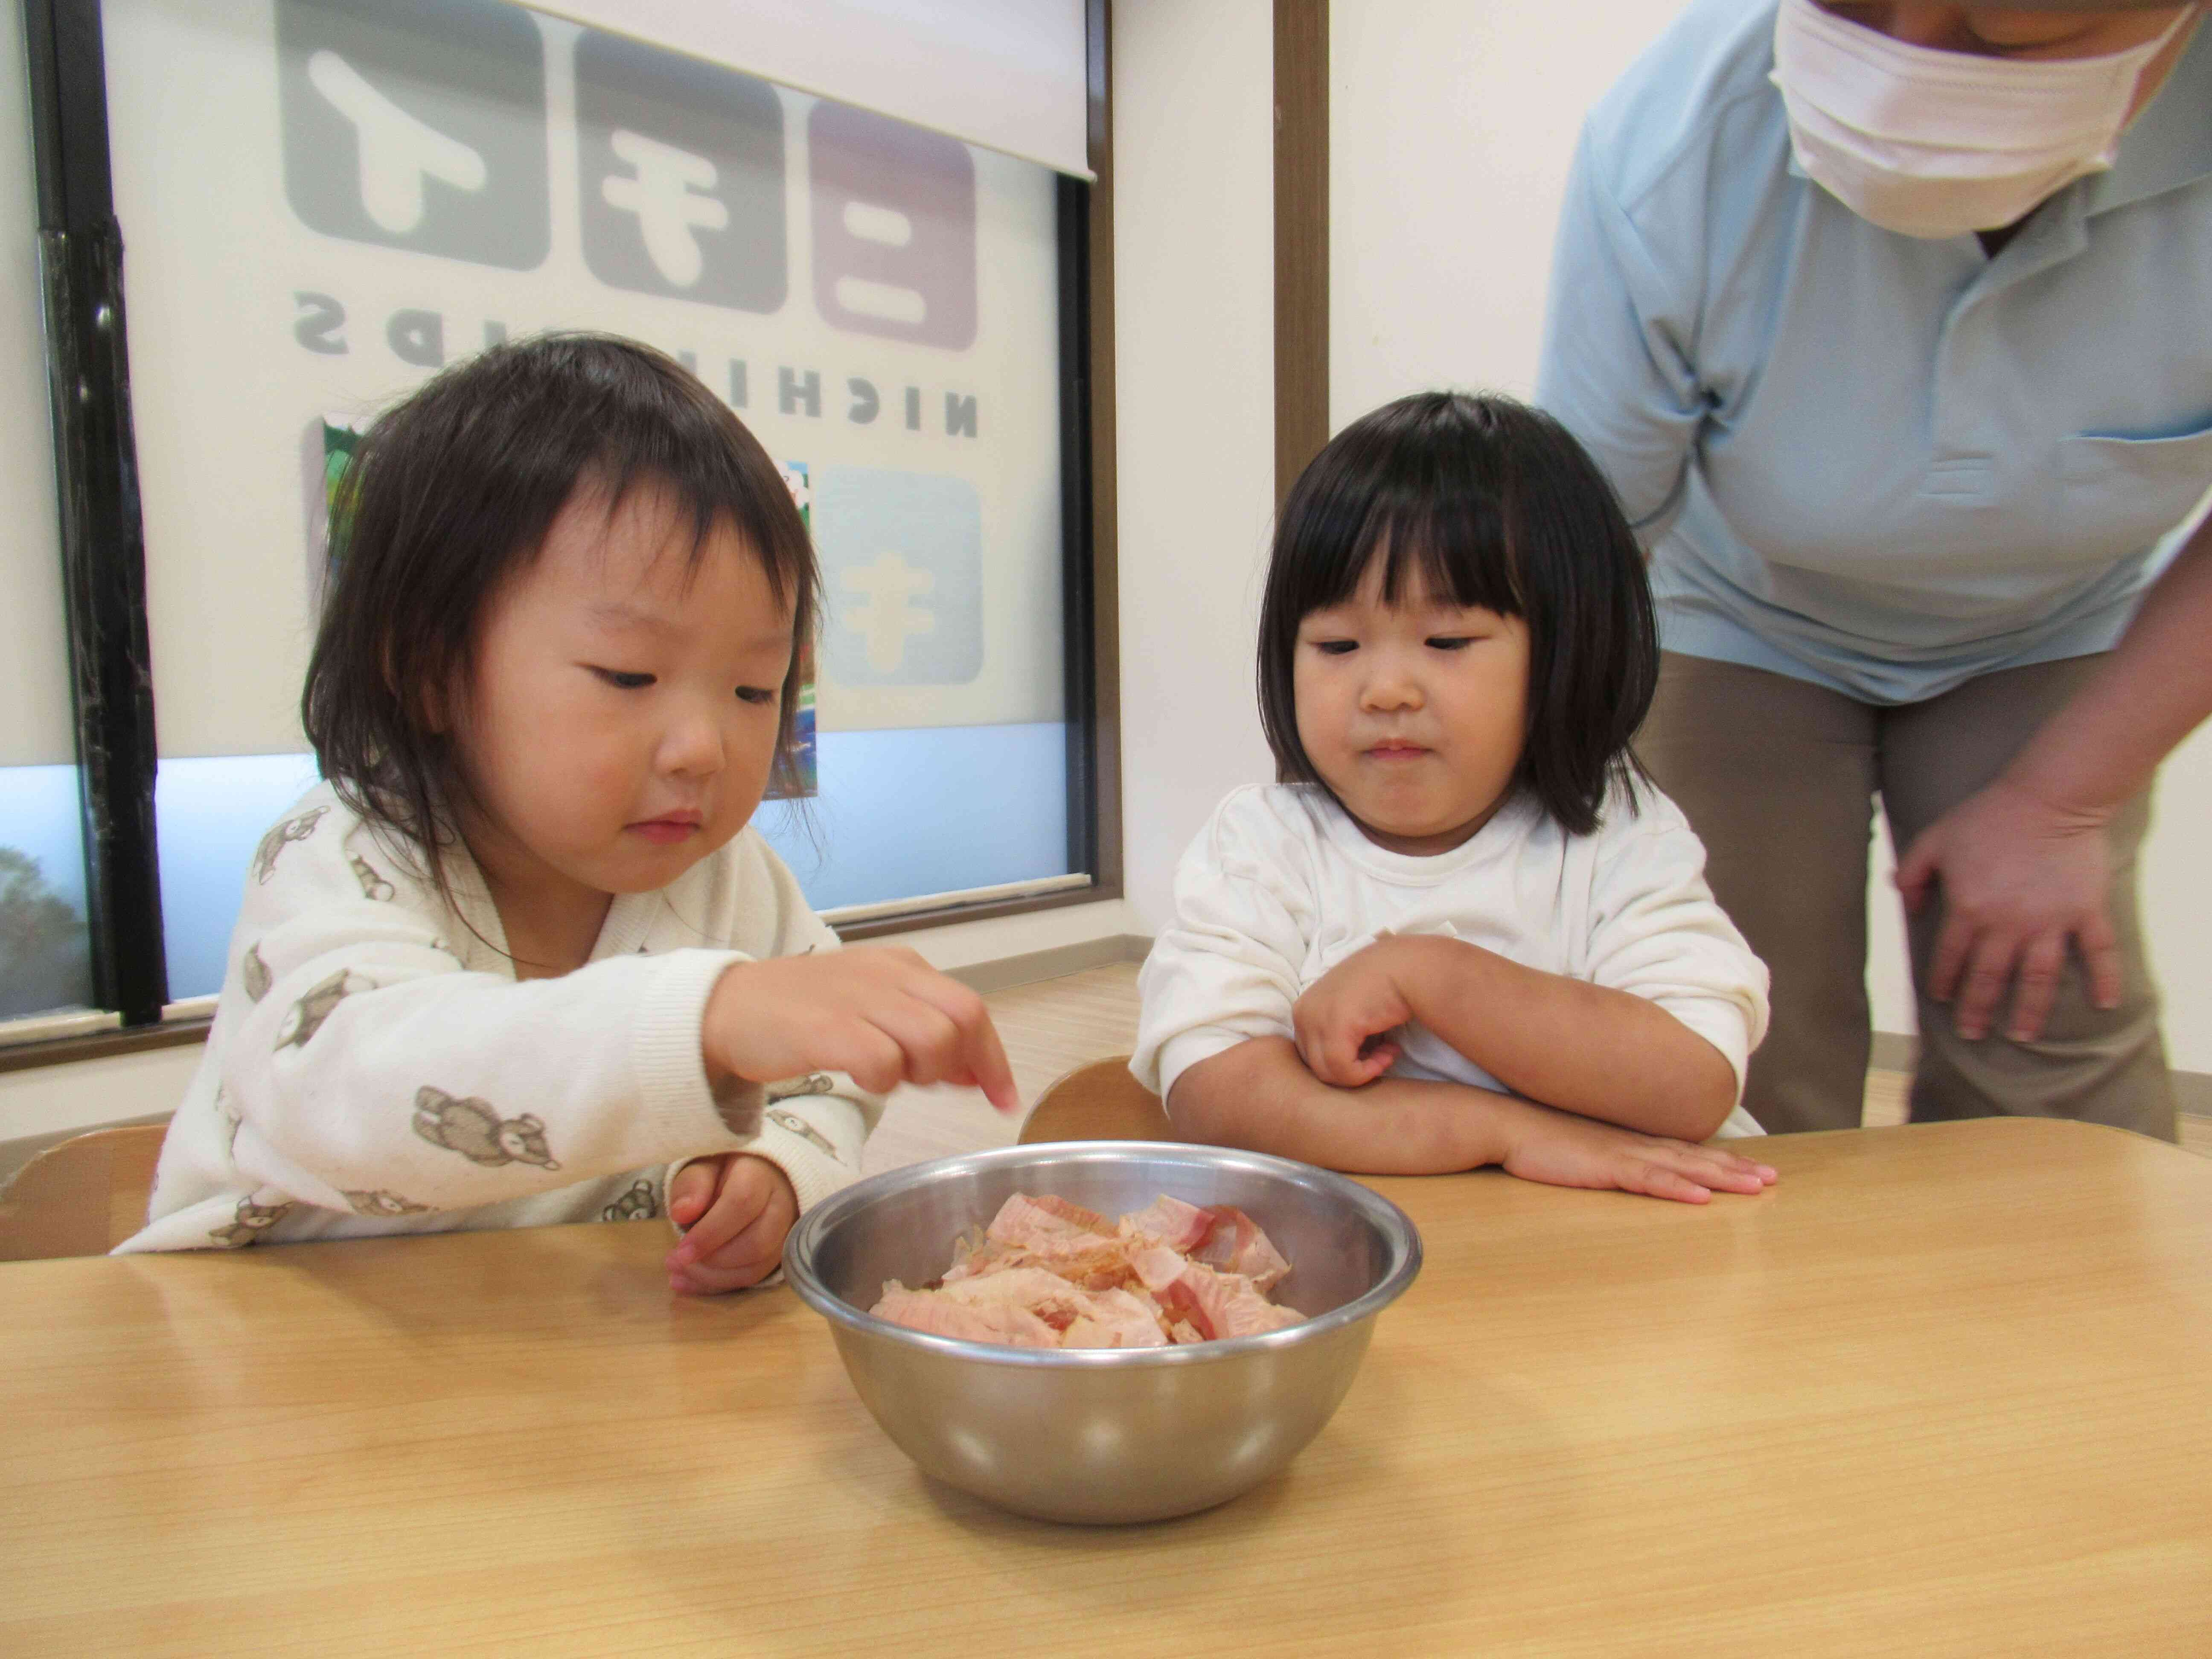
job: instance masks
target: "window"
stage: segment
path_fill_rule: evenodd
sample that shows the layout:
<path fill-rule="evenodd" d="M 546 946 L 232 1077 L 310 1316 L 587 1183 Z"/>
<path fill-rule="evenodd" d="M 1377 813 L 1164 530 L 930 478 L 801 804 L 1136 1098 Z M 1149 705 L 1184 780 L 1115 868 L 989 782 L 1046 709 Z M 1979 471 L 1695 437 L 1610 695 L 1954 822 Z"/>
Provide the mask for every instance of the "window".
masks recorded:
<path fill-rule="evenodd" d="M 815 793 L 801 811 L 771 803 L 759 820 L 819 908 L 847 924 L 1116 890 L 1111 844 L 1101 845 L 1093 673 L 1088 373 L 1090 185 L 1034 162 L 501 0 L 35 0 L 52 28 L 54 115 L 41 143 L 84 151 L 85 113 L 103 103 L 113 214 L 126 246 L 129 405 L 143 538 L 142 629 L 160 756 L 150 792 L 87 776 L 88 790 L 147 795 L 144 862 L 158 860 L 159 900 L 115 919 L 138 932 L 111 954 L 167 970 L 132 1007 L 106 994 L 130 1024 L 185 1012 L 219 988 L 248 855 L 267 825 L 316 775 L 297 724 L 298 693 L 319 602 L 327 486 L 360 428 L 428 374 L 485 343 L 550 326 L 602 327 L 644 339 L 684 360 L 777 454 L 811 523 L 826 586 L 813 702 Z M 73 812 L 79 774 L 65 732 L 3 732 Z M 84 535 L 70 557 L 114 566 L 134 550 Z M 8 555 L 40 569 L 59 609 L 52 540 Z M 40 844 L 74 850 L 75 823 L 47 824 Z M 49 854 L 42 879 L 66 896 L 66 861 Z M 62 660 L 52 616 L 38 632 L 51 667 Z M 67 1003 L 102 1000 L 82 970 Z"/>

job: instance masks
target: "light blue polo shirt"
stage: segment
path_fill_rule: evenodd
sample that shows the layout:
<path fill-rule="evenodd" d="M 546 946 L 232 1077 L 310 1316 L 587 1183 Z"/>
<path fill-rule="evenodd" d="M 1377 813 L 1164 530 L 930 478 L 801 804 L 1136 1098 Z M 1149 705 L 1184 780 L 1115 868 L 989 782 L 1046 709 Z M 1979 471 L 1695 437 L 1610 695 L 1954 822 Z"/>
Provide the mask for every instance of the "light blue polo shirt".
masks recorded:
<path fill-rule="evenodd" d="M 1537 398 L 1591 448 L 1649 548 L 1666 648 L 1779 672 L 1881 704 L 1923 700 L 1977 674 L 2109 648 L 2155 570 L 2160 543 L 2212 487 L 2212 20 L 2204 21 L 2166 86 L 2125 135 L 2114 167 L 2051 198 L 1994 260 L 1971 234 L 1930 242 L 1886 232 L 1860 219 L 1795 167 L 1772 68 L 1773 0 L 1697 0 L 1589 114 L 1573 167 L 1558 236 Z"/>

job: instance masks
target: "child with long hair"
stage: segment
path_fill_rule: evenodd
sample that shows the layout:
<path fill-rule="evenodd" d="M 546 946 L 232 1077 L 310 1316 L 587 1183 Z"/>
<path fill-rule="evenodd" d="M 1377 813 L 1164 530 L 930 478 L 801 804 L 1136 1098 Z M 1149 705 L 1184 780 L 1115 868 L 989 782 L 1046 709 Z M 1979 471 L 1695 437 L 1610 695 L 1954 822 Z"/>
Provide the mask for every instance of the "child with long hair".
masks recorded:
<path fill-rule="evenodd" d="M 1399 400 L 1354 422 L 1330 443 L 1294 485 L 1279 516 L 1260 620 L 1259 705 L 1281 781 L 1232 793 L 1185 855 L 1175 881 L 1176 915 L 1142 969 L 1142 1021 L 1133 1067 L 1185 1134 L 1358 1171 L 1426 1174 L 1496 1164 L 1530 1180 L 1704 1202 L 1715 1192 L 1759 1192 L 1775 1172 L 1705 1140 L 1760 1132 L 1738 1105 L 1747 1059 L 1764 1031 L 1767 975 L 1703 882 L 1703 849 L 1678 810 L 1640 776 L 1628 747 L 1653 694 L 1658 652 L 1642 556 L 1601 474 L 1550 418 L 1505 398 L 1430 392 Z"/>
<path fill-rule="evenodd" d="M 736 416 L 675 362 L 631 342 L 559 334 L 495 348 L 437 376 L 375 423 L 350 466 L 332 516 L 337 565 L 303 693 L 303 720 L 325 778 L 268 831 L 253 858 L 206 1054 L 167 1134 L 146 1227 L 123 1250 L 173 1249 L 664 1214 L 685 1231 L 666 1264 L 677 1291 L 730 1291 L 772 1273 L 796 1215 L 858 1174 L 861 1141 L 898 1081 L 970 1084 L 1012 1110 L 1012 1078 L 980 998 L 903 950 L 842 950 L 750 821 L 774 776 L 791 766 L 800 646 L 813 628 L 819 579 L 807 533 L 778 470 Z"/>

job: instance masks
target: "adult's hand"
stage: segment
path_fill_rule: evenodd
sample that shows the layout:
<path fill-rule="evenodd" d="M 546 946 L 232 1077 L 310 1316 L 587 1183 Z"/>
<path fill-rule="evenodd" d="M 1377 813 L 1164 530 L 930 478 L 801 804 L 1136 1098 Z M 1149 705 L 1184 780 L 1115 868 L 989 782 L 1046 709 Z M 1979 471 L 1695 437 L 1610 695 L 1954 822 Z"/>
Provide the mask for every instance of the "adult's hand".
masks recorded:
<path fill-rule="evenodd" d="M 2040 1036 L 2066 967 L 2069 943 L 2077 949 L 2087 970 L 2091 1001 L 2100 1009 L 2117 1006 L 2123 988 L 2120 957 L 2106 903 L 2108 860 L 2106 829 L 2111 813 L 2058 805 L 2002 776 L 1923 830 L 1899 860 L 1895 878 L 1908 910 L 1918 914 L 1940 884 L 1942 921 L 1929 968 L 1929 991 L 1939 1001 L 1954 1001 L 1954 1027 L 1960 1036 L 1972 1041 L 1987 1035 L 2008 984 L 2013 991 L 2007 1036 L 2019 1042 Z"/>

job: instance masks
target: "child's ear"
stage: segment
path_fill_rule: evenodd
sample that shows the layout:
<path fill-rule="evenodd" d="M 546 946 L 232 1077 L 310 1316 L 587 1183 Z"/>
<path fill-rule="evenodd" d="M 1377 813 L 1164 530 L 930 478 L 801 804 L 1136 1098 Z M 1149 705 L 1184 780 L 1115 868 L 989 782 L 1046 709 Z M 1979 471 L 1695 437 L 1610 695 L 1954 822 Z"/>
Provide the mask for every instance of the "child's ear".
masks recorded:
<path fill-rule="evenodd" d="M 434 681 L 410 692 L 402 686 L 388 641 L 383 652 L 383 677 L 388 693 L 399 703 L 408 721 L 433 737 L 447 735 L 453 723 L 451 710 L 456 700 Z"/>

